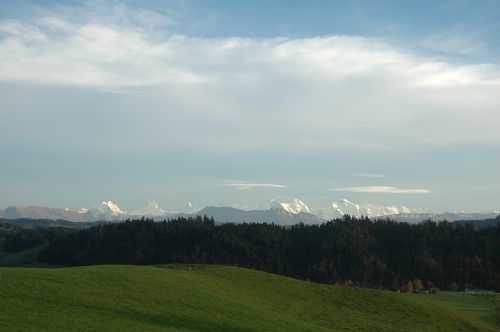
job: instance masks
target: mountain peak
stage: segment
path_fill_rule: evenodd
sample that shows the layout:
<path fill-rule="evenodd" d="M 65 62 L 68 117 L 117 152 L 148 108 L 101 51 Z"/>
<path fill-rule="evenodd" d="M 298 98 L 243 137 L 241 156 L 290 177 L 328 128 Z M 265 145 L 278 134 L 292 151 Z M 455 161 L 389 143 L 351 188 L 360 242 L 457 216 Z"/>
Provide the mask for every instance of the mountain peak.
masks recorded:
<path fill-rule="evenodd" d="M 104 207 L 104 209 L 106 209 L 110 211 L 111 213 L 111 215 L 116 216 L 121 215 L 126 213 L 119 208 L 118 205 L 111 201 L 105 201 L 101 203 Z"/>
<path fill-rule="evenodd" d="M 287 203 L 285 202 L 279 202 L 276 200 L 272 200 L 271 203 L 271 208 L 274 209 L 282 209 L 289 213 L 293 214 L 306 213 L 312 213 L 309 207 L 301 200 L 297 198 L 294 198 L 293 200 Z"/>
<path fill-rule="evenodd" d="M 417 213 L 419 210 L 401 206 L 393 205 L 389 206 L 385 206 L 372 204 L 355 204 L 344 198 L 331 203 L 332 210 L 330 212 L 330 217 L 340 217 L 346 214 L 358 217 L 362 216 L 373 217 L 380 217 L 404 214 Z"/>
<path fill-rule="evenodd" d="M 147 206 L 144 209 L 132 212 L 131 214 L 133 215 L 142 216 L 161 216 L 166 215 L 167 211 L 161 208 L 156 200 L 151 200 L 153 201 L 148 202 Z"/>

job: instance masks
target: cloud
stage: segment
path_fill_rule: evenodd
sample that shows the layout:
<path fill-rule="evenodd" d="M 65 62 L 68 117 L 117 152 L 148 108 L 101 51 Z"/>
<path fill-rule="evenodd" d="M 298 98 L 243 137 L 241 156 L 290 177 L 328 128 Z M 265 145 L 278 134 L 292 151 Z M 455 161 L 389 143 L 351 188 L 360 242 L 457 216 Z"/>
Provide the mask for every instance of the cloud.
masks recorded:
<path fill-rule="evenodd" d="M 417 147 L 471 143 L 500 144 L 500 115 L 500 71 L 497 65 L 482 63 L 458 64 L 409 52 L 386 40 L 359 36 L 331 35 L 306 38 L 212 38 L 176 34 L 172 27 L 184 21 L 173 15 L 174 19 L 151 12 L 110 5 L 103 9 L 87 5 L 76 9 L 52 10 L 37 17 L 0 21 L 0 84 L 19 86 L 40 86 L 56 89 L 63 87 L 70 92 L 80 89 L 94 93 L 123 92 L 124 96 L 109 102 L 107 112 L 100 111 L 101 103 L 82 111 L 75 111 L 78 107 L 65 93 L 57 96 L 66 114 L 81 112 L 89 115 L 80 119 L 81 126 L 96 126 L 95 118 L 113 113 L 115 123 L 101 121 L 103 141 L 116 151 L 148 145 L 152 149 L 169 151 L 173 149 L 212 153 L 229 156 L 280 152 L 286 155 L 343 155 L 362 152 L 385 154 Z M 79 131 L 87 133 L 79 127 L 69 133 L 75 139 L 71 148 L 86 150 L 87 139 L 76 136 Z M 40 118 L 59 122 L 72 117 L 45 113 Z M 0 120 L 13 120 L 13 110 L 3 119 L 0 109 Z M 137 132 L 141 139 L 131 140 L 129 131 Z M 106 138 L 112 133 L 120 139 L 112 141 Z M 46 130 L 42 135 L 50 135 L 56 130 Z M 56 145 L 66 143 L 53 139 Z M 70 129 L 73 123 L 64 123 Z"/>
<path fill-rule="evenodd" d="M 388 176 L 386 175 L 381 174 L 365 173 L 352 173 L 354 174 L 350 174 L 354 177 L 358 177 L 373 178 L 385 178 Z"/>
<path fill-rule="evenodd" d="M 51 12 L 30 21 L 10 20 L 0 20 L 0 80 L 55 85 L 68 85 L 101 88 L 120 88 L 168 83 L 228 82 L 235 79 L 256 83 L 274 76 L 319 81 L 332 81 L 372 75 L 396 79 L 406 86 L 441 87 L 466 86 L 476 84 L 499 84 L 497 67 L 493 65 L 452 65 L 442 61 L 423 58 L 404 52 L 382 40 L 355 36 L 328 36 L 309 38 L 202 38 L 185 36 L 169 32 L 170 20 L 157 13 L 137 9 L 132 11 L 123 6 L 108 6 L 109 15 L 104 15 L 105 8 L 95 9 L 87 7 L 74 11 Z M 81 18 L 74 23 L 74 16 Z"/>
<path fill-rule="evenodd" d="M 287 188 L 287 186 L 279 184 L 261 183 L 232 183 L 228 184 L 221 184 L 221 186 L 229 187 L 234 188 L 240 190 L 250 189 L 261 188 Z"/>
<path fill-rule="evenodd" d="M 196 201 L 224 202 L 235 195 L 235 189 L 246 187 L 237 181 L 244 174 L 249 179 L 277 179 L 320 202 L 326 196 L 316 189 L 331 181 L 332 173 L 339 175 L 370 170 L 370 166 L 392 176 L 404 171 L 412 175 L 411 183 L 428 183 L 437 188 L 453 188 L 465 176 L 475 183 L 497 183 L 498 177 L 493 166 L 499 164 L 500 130 L 500 65 L 481 62 L 475 54 L 480 48 L 460 49 L 471 44 L 454 40 L 444 45 L 452 51 L 418 53 L 391 40 L 349 35 L 326 35 L 303 38 L 196 37 L 190 25 L 201 17 L 194 12 L 182 17 L 169 10 L 166 15 L 120 6 L 116 2 L 91 1 L 73 8 L 47 4 L 46 8 L 25 11 L 0 22 L 0 123 L 5 124 L 0 132 L 0 150 L 5 157 L 0 166 L 0 181 L 8 186 L 3 198 L 6 202 L 25 199 L 24 187 L 42 198 L 47 186 L 67 189 L 72 186 L 89 186 L 80 195 L 90 195 L 113 188 L 119 196 L 133 187 L 137 195 L 145 195 L 152 190 L 160 192 L 166 187 L 178 194 L 170 198 L 181 210 L 187 197 Z M 449 189 L 451 192 L 405 197 L 434 206 L 447 202 L 468 207 L 470 191 Z M 238 192 L 251 206 L 283 189 L 262 187 Z M 495 196 L 492 188 L 474 202 L 485 205 Z M 220 182 L 233 182 L 233 189 L 213 191 L 213 185 Z M 395 179 L 392 184 L 401 192 L 406 184 Z M 439 194 L 464 200 L 438 200 Z M 454 48 L 469 55 L 456 59 Z M 188 9 L 190 3 L 173 1 Z M 175 31 L 190 31 L 190 35 L 181 35 Z M 70 199 L 61 194 L 62 204 Z M 438 37 L 434 44 L 439 46 L 443 42 Z"/>
<path fill-rule="evenodd" d="M 478 32 L 469 32 L 465 33 L 461 32 L 462 33 L 439 33 L 428 36 L 423 39 L 420 44 L 424 47 L 438 52 L 463 55 L 475 55 L 483 53 L 486 49 L 486 45 L 480 38 Z"/>
<path fill-rule="evenodd" d="M 349 192 L 360 193 L 374 193 L 395 194 L 427 194 L 431 192 L 431 190 L 425 189 L 404 189 L 388 186 L 358 186 L 354 187 L 350 187 L 330 189 L 329 191 Z"/>

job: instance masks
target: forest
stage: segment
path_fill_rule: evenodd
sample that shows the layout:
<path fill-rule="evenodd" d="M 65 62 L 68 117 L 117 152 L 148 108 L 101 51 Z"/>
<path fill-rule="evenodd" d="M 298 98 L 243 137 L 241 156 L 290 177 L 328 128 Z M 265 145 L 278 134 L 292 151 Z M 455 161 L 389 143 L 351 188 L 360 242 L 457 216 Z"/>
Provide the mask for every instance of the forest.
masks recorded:
<path fill-rule="evenodd" d="M 295 278 L 330 284 L 346 284 L 372 288 L 399 289 L 411 280 L 420 279 L 424 287 L 437 287 L 444 289 L 482 288 L 500 290 L 500 226 L 476 230 L 469 224 L 461 225 L 456 223 L 427 221 L 417 224 L 400 223 L 389 220 L 376 221 L 345 216 L 319 225 L 307 225 L 281 226 L 274 224 L 234 224 L 230 223 L 218 224 L 208 217 L 180 218 L 174 220 L 157 222 L 148 219 L 132 220 L 102 225 L 83 230 L 61 230 L 56 228 L 17 231 L 5 240 L 5 249 L 11 251 L 21 250 L 35 244 L 47 242 L 39 257 L 40 261 L 50 264 L 71 266 L 101 264 L 155 264 L 178 263 L 235 265 L 279 274 Z"/>

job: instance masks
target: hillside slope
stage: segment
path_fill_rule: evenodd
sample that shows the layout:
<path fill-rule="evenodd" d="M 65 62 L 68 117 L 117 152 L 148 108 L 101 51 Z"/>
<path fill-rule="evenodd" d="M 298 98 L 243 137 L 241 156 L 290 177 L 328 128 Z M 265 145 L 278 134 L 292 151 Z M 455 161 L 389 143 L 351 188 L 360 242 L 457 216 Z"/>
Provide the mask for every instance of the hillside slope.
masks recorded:
<path fill-rule="evenodd" d="M 2 292 L 0 299 L 0 319 L 3 330 L 67 330 L 107 330 L 112 331 L 135 330 L 161 330 L 184 331 L 193 330 L 216 331 L 320 331 L 345 329 L 371 331 L 399 331 L 403 330 L 420 331 L 487 331 L 494 328 L 420 297 L 372 290 L 338 287 L 300 281 L 262 272 L 232 267 L 214 266 L 168 266 L 164 267 L 142 266 L 120 266 L 114 265 L 51 269 L 0 268 L 0 288 Z"/>

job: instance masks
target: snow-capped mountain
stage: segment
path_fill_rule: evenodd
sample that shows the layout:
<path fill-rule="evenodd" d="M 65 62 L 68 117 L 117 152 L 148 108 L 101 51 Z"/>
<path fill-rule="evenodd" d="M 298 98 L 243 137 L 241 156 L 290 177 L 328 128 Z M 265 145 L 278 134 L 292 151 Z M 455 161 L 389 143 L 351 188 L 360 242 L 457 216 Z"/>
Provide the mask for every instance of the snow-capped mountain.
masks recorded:
<path fill-rule="evenodd" d="M 318 210 L 318 214 L 325 218 L 337 218 L 347 214 L 352 216 L 359 217 L 363 216 L 372 217 L 380 217 L 397 215 L 402 214 L 412 214 L 421 212 L 417 209 L 410 208 L 403 206 L 399 206 L 395 205 L 391 206 L 386 206 L 371 204 L 357 204 L 345 199 L 340 199 L 332 203 L 330 208 Z"/>
<path fill-rule="evenodd" d="M 111 201 L 106 201 L 108 202 L 102 202 L 103 207 L 104 205 L 104 210 L 111 213 L 112 216 L 119 216 L 125 214 L 127 214 L 127 212 L 122 211 L 118 206 L 118 205 Z"/>
<path fill-rule="evenodd" d="M 89 209 L 81 209 L 78 211 L 84 211 L 86 210 L 94 215 L 99 220 L 111 220 L 122 217 L 126 216 L 128 213 L 120 209 L 118 205 L 112 201 L 108 200 L 109 201 L 104 201 L 97 205 Z"/>
<path fill-rule="evenodd" d="M 197 213 L 198 215 L 212 217 L 218 222 L 249 223 L 255 222 L 256 223 L 273 223 L 283 225 L 291 225 L 299 223 L 310 224 L 318 224 L 326 221 L 311 213 L 303 212 L 291 213 L 282 208 L 272 208 L 265 210 L 243 210 L 230 207 L 206 207 Z"/>
<path fill-rule="evenodd" d="M 293 214 L 306 213 L 312 213 L 310 209 L 304 202 L 297 198 L 296 198 L 291 201 L 287 203 L 285 202 L 280 202 L 276 200 L 271 200 L 270 205 L 271 209 L 282 209 L 289 213 Z"/>
<path fill-rule="evenodd" d="M 168 212 L 160 207 L 156 200 L 154 200 L 149 202 L 145 208 L 141 210 L 131 212 L 130 214 L 136 216 L 163 216 L 167 214 Z"/>
<path fill-rule="evenodd" d="M 159 220 L 200 215 L 206 215 L 213 218 L 219 222 L 264 222 L 288 225 L 299 223 L 310 224 L 321 223 L 332 219 L 339 218 L 347 214 L 357 217 L 366 216 L 373 219 L 389 217 L 394 220 L 414 223 L 430 219 L 436 221 L 476 220 L 493 219 L 499 215 L 498 211 L 491 211 L 487 213 L 471 213 L 466 211 L 451 213 L 430 213 L 417 209 L 394 205 L 385 206 L 372 204 L 357 204 L 345 199 L 334 201 L 329 207 L 321 209 L 313 209 L 307 206 L 302 200 L 296 198 L 289 202 L 280 202 L 273 199 L 267 207 L 250 209 L 246 208 L 242 205 L 235 207 L 207 207 L 198 211 L 191 203 L 187 202 L 186 207 L 189 213 L 173 213 L 161 208 L 156 201 L 152 201 L 143 209 L 131 212 L 124 211 L 113 201 L 105 201 L 93 207 L 76 210 L 72 210 L 65 208 L 54 208 L 30 206 L 12 206 L 0 211 L 0 218 L 13 219 L 23 218 L 36 219 L 63 220 L 79 222 L 102 221 L 118 221 L 130 218 L 148 217 Z"/>
<path fill-rule="evenodd" d="M 499 216 L 498 211 L 492 211 L 488 212 L 481 213 L 461 212 L 455 212 L 433 213 L 424 212 L 416 213 L 404 213 L 391 216 L 391 219 L 402 222 L 417 223 L 426 220 L 431 220 L 437 222 L 445 220 L 451 222 L 463 220 L 479 220 L 494 219 Z"/>

